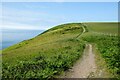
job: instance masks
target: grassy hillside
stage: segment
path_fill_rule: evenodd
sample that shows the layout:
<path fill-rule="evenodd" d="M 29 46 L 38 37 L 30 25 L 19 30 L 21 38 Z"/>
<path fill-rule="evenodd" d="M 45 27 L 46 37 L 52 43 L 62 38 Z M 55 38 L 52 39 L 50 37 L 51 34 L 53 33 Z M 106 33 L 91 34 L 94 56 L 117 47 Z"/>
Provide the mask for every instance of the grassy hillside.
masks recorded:
<path fill-rule="evenodd" d="M 68 24 L 64 24 L 56 26 L 31 39 L 23 41 L 19 43 L 9 47 L 3 50 L 2 54 L 3 64 L 3 78 L 36 78 L 49 78 L 54 77 L 59 74 L 63 71 L 68 70 L 75 62 L 77 60 L 81 57 L 86 43 L 90 42 L 94 42 L 94 40 L 99 41 L 100 38 L 95 39 L 95 37 L 93 33 L 90 32 L 110 33 L 113 34 L 117 34 L 117 29 L 118 31 L 117 24 L 118 23 L 70 23 Z M 85 28 L 86 32 L 84 34 L 83 32 Z M 100 44 L 102 41 L 101 39 L 101 41 Z"/>
<path fill-rule="evenodd" d="M 116 78 L 118 78 L 118 80 L 120 79 L 120 55 L 119 50 L 120 44 L 119 40 L 120 38 L 118 34 L 118 23 L 113 23 L 107 22 L 109 23 L 84 23 L 85 27 L 86 25 L 87 27 L 89 31 L 89 32 L 83 34 L 82 37 L 83 40 L 89 43 L 94 43 L 96 46 L 96 48 L 100 54 L 100 56 L 102 56 L 106 63 L 106 65 L 108 69 L 112 74 L 111 78 L 113 76 Z M 110 34 L 112 35 L 109 35 Z M 116 34 L 118 35 L 115 35 Z"/>
<path fill-rule="evenodd" d="M 116 22 L 92 22 L 88 23 L 83 23 L 88 27 L 89 31 L 99 32 L 103 33 L 107 33 L 110 34 L 108 33 L 114 34 L 118 34 L 118 23 Z"/>
<path fill-rule="evenodd" d="M 5 49 L 4 48 L 2 55 L 3 53 L 3 76 L 4 78 L 8 77 L 17 78 L 15 77 L 26 78 L 38 77 L 41 78 L 48 78 L 55 74 L 57 74 L 61 72 L 70 68 L 76 60 L 80 58 L 84 49 L 85 43 L 84 45 L 84 41 L 80 40 L 77 40 L 76 37 L 77 36 L 81 34 L 83 30 L 82 25 L 79 23 L 72 23 L 68 24 L 65 24 L 54 27 L 39 35 L 34 38 L 30 39 L 31 40 L 26 40 L 22 42 Z M 35 67 L 37 68 L 34 68 Z"/>
<path fill-rule="evenodd" d="M 47 52 L 47 49 L 50 54 L 50 51 L 49 50 L 55 49 L 66 45 L 62 45 L 61 42 L 63 43 L 68 40 L 70 39 L 74 39 L 77 35 L 81 34 L 82 32 L 81 24 L 77 23 L 79 24 L 73 24 L 75 23 L 72 24 L 64 24 L 53 28 L 44 33 L 39 35 L 34 38 L 27 40 L 21 42 L 17 44 L 3 50 L 3 63 L 6 63 L 13 64 L 20 60 L 27 60 L 33 58 L 38 55 L 39 55 L 40 51 L 42 54 L 42 52 Z M 48 55 L 46 53 L 44 54 Z M 61 28 L 62 27 L 64 28 Z"/>

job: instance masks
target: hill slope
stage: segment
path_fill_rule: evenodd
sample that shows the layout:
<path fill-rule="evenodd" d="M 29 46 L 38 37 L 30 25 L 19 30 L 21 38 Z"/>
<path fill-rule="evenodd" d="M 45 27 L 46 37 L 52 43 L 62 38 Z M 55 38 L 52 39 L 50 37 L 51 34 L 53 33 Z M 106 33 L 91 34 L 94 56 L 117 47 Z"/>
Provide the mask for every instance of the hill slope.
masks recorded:
<path fill-rule="evenodd" d="M 82 34 L 83 30 L 81 23 L 69 23 L 71 24 L 66 24 L 60 25 L 51 29 L 47 30 L 47 31 L 39 35 L 32 39 L 23 41 L 23 42 L 17 44 L 3 50 L 2 56 L 3 58 L 3 78 L 7 78 L 5 77 L 11 78 L 9 77 L 16 78 L 16 77 L 23 78 L 30 78 L 35 77 L 44 78 L 48 78 L 55 74 L 58 74 L 65 70 L 69 69 L 77 59 L 79 59 L 82 54 L 84 47 L 85 46 L 84 41 L 78 40 L 75 38 L 79 35 Z"/>
<path fill-rule="evenodd" d="M 118 34 L 118 23 L 116 22 L 92 22 L 88 23 L 83 23 L 88 27 L 89 31 L 91 31 L 98 32 L 112 34 Z"/>
<path fill-rule="evenodd" d="M 117 28 L 116 26 L 117 22 L 115 25 L 110 25 L 114 23 L 73 23 L 68 23 L 70 24 L 65 24 L 59 25 L 48 30 L 39 35 L 34 38 L 27 40 L 21 42 L 8 48 L 4 49 L 2 54 L 3 60 L 3 78 L 7 78 L 5 77 L 12 78 L 10 77 L 15 78 L 50 78 L 54 76 L 52 75 L 57 75 L 61 73 L 63 71 L 67 70 L 82 56 L 84 48 L 85 48 L 85 44 L 89 42 L 94 42 L 94 38 L 97 42 L 99 38 L 95 39 L 95 37 L 91 37 L 91 35 L 95 35 L 91 32 L 100 32 L 98 31 L 105 33 L 109 32 L 113 34 L 116 33 Z M 101 24 L 102 26 L 99 30 L 97 24 L 99 25 Z M 113 26 L 111 27 L 113 28 L 108 28 L 109 25 Z M 104 24 L 107 27 L 103 27 Z M 96 35 L 98 36 L 97 33 Z M 113 30 L 115 31 L 112 31 Z M 101 40 L 102 42 L 102 39 Z"/>
<path fill-rule="evenodd" d="M 20 60 L 25 60 L 23 59 L 28 60 L 30 58 L 31 60 L 31 58 L 36 56 L 39 55 L 40 51 L 41 53 L 48 50 L 54 49 L 57 47 L 55 46 L 62 47 L 58 45 L 62 43 L 60 42 L 64 42 L 69 39 L 73 39 L 78 35 L 82 33 L 82 29 L 81 24 L 77 23 L 77 24 L 72 23 L 70 24 L 65 24 L 57 26 L 48 30 L 49 31 L 43 32 L 43 33 L 39 35 L 34 38 L 27 40 L 21 42 L 17 44 L 3 50 L 3 64 L 5 60 L 5 64 L 7 62 L 11 64 L 19 60 L 19 58 L 20 56 Z"/>

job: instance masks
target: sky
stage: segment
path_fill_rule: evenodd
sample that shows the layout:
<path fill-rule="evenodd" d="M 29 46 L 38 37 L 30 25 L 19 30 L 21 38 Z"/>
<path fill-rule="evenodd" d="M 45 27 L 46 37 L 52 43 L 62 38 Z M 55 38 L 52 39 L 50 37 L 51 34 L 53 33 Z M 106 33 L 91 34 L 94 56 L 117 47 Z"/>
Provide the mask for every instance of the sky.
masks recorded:
<path fill-rule="evenodd" d="M 115 21 L 114 22 L 118 21 L 118 3 L 116 2 L 3 2 L 2 5 L 2 16 L 0 16 L 1 19 L 2 17 L 2 29 L 10 29 L 27 30 L 45 30 L 57 25 L 66 23 L 77 22 L 111 22 Z"/>
<path fill-rule="evenodd" d="M 119 0 L 0 0 L 3 2 L 119 2 Z"/>

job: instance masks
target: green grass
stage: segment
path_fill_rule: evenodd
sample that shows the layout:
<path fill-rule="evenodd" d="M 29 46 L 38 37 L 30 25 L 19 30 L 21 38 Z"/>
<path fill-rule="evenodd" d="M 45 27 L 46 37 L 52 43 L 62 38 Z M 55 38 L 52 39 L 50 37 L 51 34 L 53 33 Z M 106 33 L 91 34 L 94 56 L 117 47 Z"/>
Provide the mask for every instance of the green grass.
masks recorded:
<path fill-rule="evenodd" d="M 96 44 L 96 48 L 97 46 L 99 53 L 100 51 L 100 54 L 104 59 L 106 63 L 106 65 L 112 75 L 116 78 L 120 79 L 120 65 L 119 67 L 120 63 L 120 59 L 119 46 L 120 45 L 119 41 L 119 37 L 117 36 L 111 36 L 107 35 L 95 34 L 88 32 L 90 33 L 85 33 L 87 34 L 82 35 L 82 39 L 87 42 Z"/>
<path fill-rule="evenodd" d="M 118 23 L 116 22 L 93 22 L 89 23 L 85 23 L 85 24 L 87 27 L 89 31 L 99 32 L 104 33 L 118 34 Z"/>
<path fill-rule="evenodd" d="M 75 63 L 75 61 L 81 57 L 86 43 L 90 42 L 90 41 L 94 42 L 96 40 L 95 35 L 97 36 L 101 34 L 94 34 L 91 32 L 109 33 L 113 34 L 117 34 L 118 29 L 117 27 L 117 23 L 70 23 L 68 24 L 64 24 L 56 26 L 48 30 L 31 39 L 22 41 L 23 42 L 18 43 L 3 50 L 2 49 L 3 73 L 3 78 L 14 78 L 12 79 L 19 78 L 39 78 L 43 79 L 44 78 L 48 79 L 54 77 L 54 75 L 59 75 L 61 72 L 66 70 L 73 66 L 73 63 Z M 83 30 L 83 24 L 84 26 L 87 31 L 86 32 L 82 34 Z M 77 38 L 76 38 L 79 34 L 81 36 Z"/>
<path fill-rule="evenodd" d="M 102 75 L 102 77 L 105 78 L 114 78 L 114 76 L 109 70 L 106 64 L 108 64 L 104 61 L 106 60 L 102 57 L 102 53 L 101 55 L 98 49 L 96 44 L 93 44 L 93 52 L 95 55 L 95 61 L 97 66 L 96 77 L 96 78 L 100 78 L 100 76 Z M 102 70 L 103 73 L 102 74 L 100 75 L 99 75 Z"/>
<path fill-rule="evenodd" d="M 53 76 L 55 74 L 59 74 L 61 72 L 66 70 L 70 68 L 76 60 L 80 58 L 84 49 L 84 43 L 85 42 L 74 39 L 65 39 L 67 40 L 58 41 L 54 43 L 48 44 L 41 47 L 45 48 L 43 51 L 43 49 L 37 53 L 38 55 L 33 58 L 32 57 L 34 55 L 31 55 L 31 58 L 30 60 L 19 60 L 14 66 L 6 63 L 7 64 L 3 64 L 4 68 L 3 69 L 3 76 L 5 79 L 8 75 L 9 79 L 10 77 L 15 78 L 36 78 L 34 77 L 39 78 L 49 78 Z M 37 68 L 34 68 L 35 67 Z M 8 71 L 10 72 L 7 72 Z M 29 72 L 30 71 L 32 72 Z"/>
<path fill-rule="evenodd" d="M 84 41 L 76 39 L 76 35 L 77 36 L 82 33 L 83 29 L 81 26 L 83 26 L 79 23 L 72 23 L 70 24 L 66 24 L 60 25 L 49 30 L 39 35 L 34 38 L 27 40 L 21 42 L 8 48 L 4 49 L 2 54 L 3 64 L 3 78 L 11 78 L 11 77 L 15 79 L 16 78 L 35 78 L 33 77 L 42 78 L 49 78 L 56 74 L 57 74 L 70 68 L 77 59 L 79 59 L 83 52 L 85 44 Z M 32 68 L 37 67 L 34 69 Z"/>
<path fill-rule="evenodd" d="M 68 25 L 66 26 L 62 25 L 58 27 L 57 29 L 51 30 L 50 31 L 43 34 L 39 35 L 32 39 L 24 41 L 12 46 L 7 48 L 3 50 L 2 55 L 3 53 L 3 63 L 16 64 L 17 61 L 22 60 L 28 60 L 32 58 L 34 58 L 34 56 L 38 56 L 39 55 L 38 53 L 42 51 L 43 52 L 48 50 L 49 53 L 49 50 L 56 49 L 59 47 L 63 47 L 58 44 L 60 43 L 64 40 L 71 39 L 75 38 L 78 34 L 82 33 L 82 29 L 80 24 L 69 24 L 69 27 Z M 61 29 L 58 28 L 61 28 L 61 26 L 65 26 Z M 46 52 L 45 54 L 47 54 Z"/>

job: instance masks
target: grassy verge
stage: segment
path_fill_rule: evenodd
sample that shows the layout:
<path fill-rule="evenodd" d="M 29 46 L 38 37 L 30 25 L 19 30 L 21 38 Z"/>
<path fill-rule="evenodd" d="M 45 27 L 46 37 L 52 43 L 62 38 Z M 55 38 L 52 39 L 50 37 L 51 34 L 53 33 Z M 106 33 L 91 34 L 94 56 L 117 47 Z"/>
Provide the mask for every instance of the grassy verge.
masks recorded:
<path fill-rule="evenodd" d="M 98 50 L 97 46 L 95 44 L 91 44 L 93 45 L 93 52 L 95 55 L 95 59 L 97 67 L 97 70 L 95 76 L 97 78 L 102 78 L 100 77 L 105 78 L 114 78 L 114 76 L 110 73 L 109 69 L 108 69 L 106 64 L 107 64 L 105 61 L 105 60 L 102 56 Z"/>
<path fill-rule="evenodd" d="M 95 43 L 97 48 L 99 49 L 97 50 L 101 53 L 99 54 L 102 55 L 102 59 L 103 57 L 105 61 L 108 69 L 109 69 L 113 76 L 116 76 L 114 77 L 119 78 L 120 76 L 120 66 L 119 68 L 120 63 L 120 59 L 119 56 L 120 58 L 120 53 L 118 52 L 119 48 L 117 47 L 119 47 L 118 36 L 112 36 L 104 35 L 100 35 L 96 34 L 96 35 L 89 34 L 87 35 L 84 37 L 83 36 L 83 40 L 86 40 L 84 41 Z M 104 61 L 103 62 L 104 64 Z"/>

